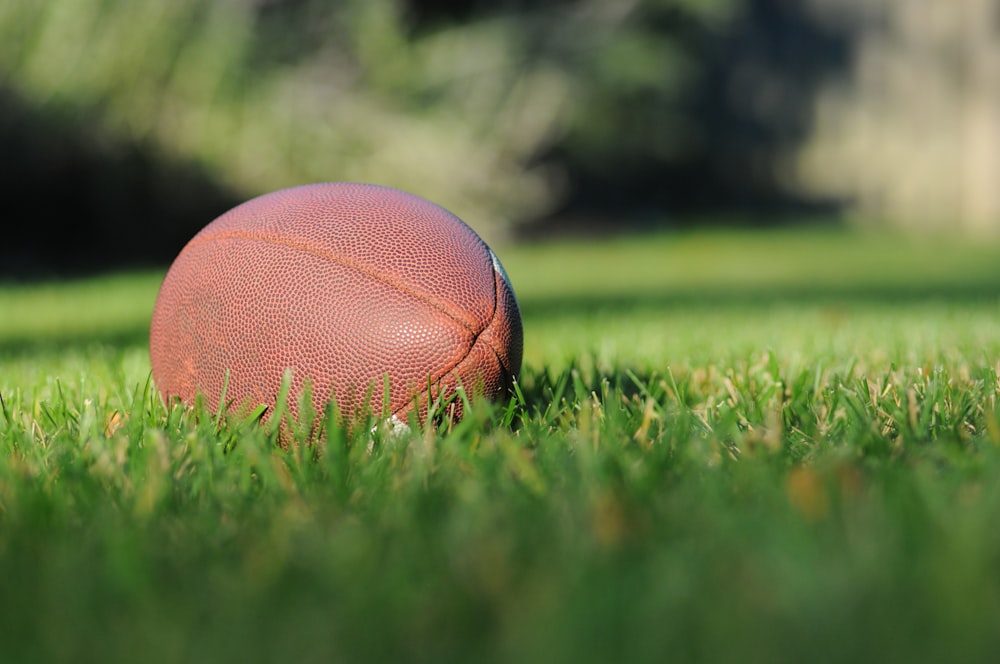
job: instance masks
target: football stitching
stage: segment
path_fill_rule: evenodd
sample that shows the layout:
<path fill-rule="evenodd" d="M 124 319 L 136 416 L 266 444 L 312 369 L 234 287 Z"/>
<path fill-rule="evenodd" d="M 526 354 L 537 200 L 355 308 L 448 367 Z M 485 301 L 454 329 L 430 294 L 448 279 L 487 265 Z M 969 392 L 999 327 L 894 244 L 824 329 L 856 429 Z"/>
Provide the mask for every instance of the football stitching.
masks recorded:
<path fill-rule="evenodd" d="M 329 260 L 356 271 L 427 304 L 463 327 L 477 338 L 491 324 L 496 312 L 495 292 L 496 288 L 496 275 L 494 269 L 494 310 L 489 323 L 479 331 L 467 320 L 463 320 L 463 316 L 456 312 L 450 303 L 445 300 L 422 293 L 404 284 L 331 252 L 321 251 L 305 244 L 287 240 L 266 234 L 244 233 L 231 231 L 193 239 L 187 246 L 191 247 L 216 240 L 235 239 L 257 241 L 298 250 Z"/>
<path fill-rule="evenodd" d="M 473 350 L 479 342 L 483 334 L 492 327 L 499 309 L 499 305 L 497 295 L 497 270 L 493 269 L 493 286 L 494 298 L 493 311 L 488 322 L 480 332 L 476 334 L 466 353 L 445 369 L 433 375 L 428 380 L 428 386 L 410 394 L 400 407 L 393 411 L 391 415 L 396 415 L 413 404 L 414 399 L 427 392 L 433 384 L 438 382 L 469 359 Z M 491 344 L 487 344 L 491 351 L 497 354 Z M 501 361 L 500 365 L 502 370 L 506 371 Z M 429 403 L 431 394 L 427 394 Z"/>

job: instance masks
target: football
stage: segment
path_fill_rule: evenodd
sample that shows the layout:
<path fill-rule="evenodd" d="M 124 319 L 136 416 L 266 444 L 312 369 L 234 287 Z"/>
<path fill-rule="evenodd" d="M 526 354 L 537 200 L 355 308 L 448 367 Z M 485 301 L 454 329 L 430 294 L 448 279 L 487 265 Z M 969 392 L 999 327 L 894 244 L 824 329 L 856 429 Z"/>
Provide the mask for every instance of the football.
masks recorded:
<path fill-rule="evenodd" d="M 420 197 L 388 187 L 354 183 L 322 183 L 291 188 L 259 196 L 224 213 L 191 239 L 172 264 L 159 291 L 151 322 L 150 353 L 154 381 L 165 399 L 192 403 L 199 394 L 211 405 L 222 404 L 245 412 L 266 405 L 265 417 L 273 411 L 286 374 L 290 377 L 289 413 L 297 418 L 299 399 L 308 384 L 314 410 L 321 415 L 331 398 L 348 422 L 369 414 L 404 423 L 413 415 L 424 423 L 433 404 L 447 404 L 437 412 L 453 420 L 462 417 L 462 399 L 455 398 L 460 386 L 469 397 L 501 398 L 509 393 L 521 364 L 522 328 L 517 302 L 507 276 L 495 254 L 471 228 L 450 212 Z"/>

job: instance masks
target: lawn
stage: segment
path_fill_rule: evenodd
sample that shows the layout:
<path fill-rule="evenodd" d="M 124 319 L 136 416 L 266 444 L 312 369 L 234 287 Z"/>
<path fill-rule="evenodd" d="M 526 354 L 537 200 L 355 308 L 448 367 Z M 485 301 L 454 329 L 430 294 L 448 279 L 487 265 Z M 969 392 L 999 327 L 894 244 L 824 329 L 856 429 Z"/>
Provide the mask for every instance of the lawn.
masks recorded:
<path fill-rule="evenodd" d="M 0 286 L 0 661 L 190 662 L 251 661 L 993 661 L 1000 644 L 1000 295 L 1000 244 L 936 238 L 920 241 L 826 229 L 673 234 L 509 247 L 500 251 L 523 308 L 526 348 L 519 404 L 476 407 L 460 425 L 398 437 L 331 426 L 318 447 L 279 449 L 269 428 L 163 404 L 150 387 L 145 334 L 161 272 L 114 275 L 73 282 Z"/>

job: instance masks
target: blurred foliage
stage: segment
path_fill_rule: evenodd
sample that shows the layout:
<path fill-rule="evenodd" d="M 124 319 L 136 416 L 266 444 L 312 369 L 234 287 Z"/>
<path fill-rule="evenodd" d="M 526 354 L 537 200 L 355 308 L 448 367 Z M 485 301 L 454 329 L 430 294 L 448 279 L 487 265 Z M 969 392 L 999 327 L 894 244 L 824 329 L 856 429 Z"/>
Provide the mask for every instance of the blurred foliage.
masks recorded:
<path fill-rule="evenodd" d="M 332 5 L 298 3 L 287 10 L 246 2 L 211 3 L 200 0 L 164 0 L 136 3 L 95 0 L 12 0 L 0 6 L 0 59 L 3 83 L 38 107 L 65 115 L 68 121 L 94 125 L 138 143 L 152 143 L 171 156 L 191 156 L 240 190 L 254 193 L 318 179 L 375 181 L 418 192 L 488 226 L 534 215 L 550 203 L 546 173 L 524 167 L 528 156 L 556 129 L 567 92 L 566 80 L 542 63 L 524 66 L 515 46 L 516 21 L 491 20 L 409 37 L 401 4 L 386 0 L 352 0 Z"/>
<path fill-rule="evenodd" d="M 777 177 L 784 148 L 804 136 L 809 85 L 793 97 L 812 44 L 836 53 L 842 42 L 810 23 L 805 10 L 770 0 L 562 0 L 550 3 L 425 0 L 232 0 L 226 3 L 203 0 L 6 0 L 0 7 L 0 90 L 12 112 L 0 105 L 0 149 L 15 146 L 34 175 L 9 164 L 13 192 L 34 191 L 16 213 L 22 223 L 39 215 L 32 200 L 56 189 L 64 208 L 84 199 L 71 213 L 80 228 L 112 226 L 121 230 L 102 234 L 129 256 L 140 248 L 137 227 L 165 239 L 161 258 L 231 201 L 297 183 L 336 180 L 372 181 L 414 191 L 458 213 L 492 241 L 550 215 L 611 218 L 687 210 L 792 200 Z M 757 88 L 778 89 L 778 103 L 763 109 L 751 102 Z M 78 157 L 73 168 L 60 168 L 60 145 Z M 35 155 L 30 143 L 50 141 L 49 158 Z M 772 27 L 797 38 L 773 40 Z M 50 145 L 51 128 L 67 138 Z"/>

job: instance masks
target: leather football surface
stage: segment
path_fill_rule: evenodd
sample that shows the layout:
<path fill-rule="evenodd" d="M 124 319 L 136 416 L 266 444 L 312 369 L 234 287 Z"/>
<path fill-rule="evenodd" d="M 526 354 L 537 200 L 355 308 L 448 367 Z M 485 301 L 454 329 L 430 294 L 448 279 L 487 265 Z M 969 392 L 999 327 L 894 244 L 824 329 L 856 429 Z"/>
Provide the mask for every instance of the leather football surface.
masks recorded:
<path fill-rule="evenodd" d="M 451 401 L 450 417 L 461 417 L 461 400 L 451 398 L 460 384 L 469 395 L 497 399 L 507 394 L 520 367 L 523 341 L 520 316 L 513 290 L 496 256 L 471 228 L 447 210 L 414 195 L 383 186 L 348 183 L 325 183 L 285 189 L 252 199 L 217 218 L 187 244 L 167 273 L 156 302 L 150 330 L 150 353 L 154 380 L 165 398 L 193 402 L 199 392 L 213 407 L 223 398 L 235 408 L 273 407 L 285 375 L 291 375 L 289 409 L 296 416 L 298 397 L 308 383 L 316 412 L 321 413 L 331 397 L 348 421 L 370 412 L 406 420 L 412 410 L 422 422 L 434 400 Z"/>

